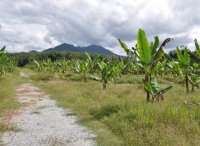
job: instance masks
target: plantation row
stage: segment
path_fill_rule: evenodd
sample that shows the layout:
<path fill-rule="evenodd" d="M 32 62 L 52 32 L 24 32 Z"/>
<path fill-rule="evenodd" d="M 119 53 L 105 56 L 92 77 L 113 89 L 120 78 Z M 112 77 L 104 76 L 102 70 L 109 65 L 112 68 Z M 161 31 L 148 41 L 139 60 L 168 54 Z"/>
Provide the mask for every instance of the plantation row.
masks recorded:
<path fill-rule="evenodd" d="M 15 66 L 16 66 L 15 61 L 11 60 L 7 55 L 5 52 L 5 48 L 4 46 L 1 50 L 0 48 L 0 78 L 2 78 L 5 73 L 8 72 L 12 72 L 14 70 Z"/>
<path fill-rule="evenodd" d="M 109 81 L 116 83 L 116 79 L 122 75 L 129 74 L 143 74 L 144 76 L 143 81 L 144 89 L 146 93 L 146 98 L 147 102 L 154 102 L 155 100 L 159 101 L 164 99 L 163 94 L 171 89 L 173 87 L 170 85 L 161 89 L 158 83 L 159 77 L 163 75 L 171 75 L 179 77 L 180 76 L 184 79 L 186 90 L 186 92 L 189 92 L 189 85 L 191 85 L 191 90 L 194 91 L 195 87 L 199 88 L 199 74 L 200 68 L 198 63 L 196 60 L 192 59 L 189 50 L 185 47 L 182 52 L 178 46 L 176 50 L 177 56 L 177 60 L 171 57 L 164 53 L 163 47 L 173 39 L 167 38 L 161 45 L 159 39 L 156 35 L 153 42 L 149 43 L 146 36 L 145 32 L 141 29 L 139 29 L 137 37 L 137 42 L 136 46 L 129 49 L 120 39 L 119 42 L 121 46 L 127 54 L 127 58 L 112 58 L 110 59 L 99 56 L 92 57 L 86 53 L 86 59 L 77 59 L 67 60 L 63 59 L 58 61 L 54 61 L 54 62 L 49 59 L 45 61 L 39 61 L 35 60 L 27 66 L 34 70 L 38 71 L 42 73 L 47 73 L 52 76 L 56 75 L 62 78 L 68 76 L 66 75 L 74 73 L 79 74 L 82 80 L 86 82 L 88 78 L 103 82 L 102 83 L 103 89 L 105 89 Z M 196 49 L 194 54 L 196 58 L 200 59 L 200 46 L 197 40 L 195 40 Z"/>

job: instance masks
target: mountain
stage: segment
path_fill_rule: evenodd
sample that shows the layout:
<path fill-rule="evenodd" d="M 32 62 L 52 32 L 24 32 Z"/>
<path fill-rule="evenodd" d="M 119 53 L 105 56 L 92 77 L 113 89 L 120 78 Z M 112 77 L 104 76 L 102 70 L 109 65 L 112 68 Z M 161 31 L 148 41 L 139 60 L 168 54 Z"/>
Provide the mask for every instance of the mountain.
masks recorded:
<path fill-rule="evenodd" d="M 37 53 L 39 51 L 33 50 L 29 52 L 33 53 Z"/>
<path fill-rule="evenodd" d="M 76 52 L 80 52 L 84 53 L 85 52 L 97 54 L 108 55 L 117 55 L 112 52 L 108 50 L 101 46 L 96 45 L 92 45 L 85 47 L 81 47 L 79 46 L 77 47 L 73 45 L 65 43 L 62 44 L 57 46 L 53 48 L 50 48 L 46 50 L 44 50 L 44 52 L 51 51 L 67 51 Z"/>

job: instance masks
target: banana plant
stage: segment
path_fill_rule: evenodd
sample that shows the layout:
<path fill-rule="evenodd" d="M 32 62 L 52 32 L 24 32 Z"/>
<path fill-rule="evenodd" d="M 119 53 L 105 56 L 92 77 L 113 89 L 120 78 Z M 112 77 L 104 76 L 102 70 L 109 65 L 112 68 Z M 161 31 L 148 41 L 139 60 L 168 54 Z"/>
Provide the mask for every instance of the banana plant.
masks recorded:
<path fill-rule="evenodd" d="M 5 47 L 6 49 L 5 45 L 1 50 L 0 48 L 0 77 L 4 77 L 3 76 L 6 72 L 10 72 L 14 70 L 15 66 L 15 62 L 8 57 L 5 51 Z"/>
<path fill-rule="evenodd" d="M 168 66 L 171 73 L 172 74 L 176 76 L 180 76 L 183 77 L 182 74 L 183 76 L 182 71 L 178 62 L 176 61 L 170 61 L 169 65 L 168 63 L 169 66 Z"/>
<path fill-rule="evenodd" d="M 75 66 L 75 68 L 74 68 L 76 72 L 80 74 L 81 75 L 81 79 L 84 80 L 85 83 L 87 81 L 87 77 L 86 77 L 88 73 L 89 69 L 89 63 L 87 61 L 83 60 L 77 60 Z"/>
<path fill-rule="evenodd" d="M 0 51 L 0 76 L 2 77 L 5 72 L 4 66 L 5 64 L 5 58 L 4 53 L 5 47 L 3 47 Z"/>
<path fill-rule="evenodd" d="M 34 63 L 30 64 L 29 68 L 34 69 L 32 70 L 42 71 L 42 68 L 40 64 L 37 60 L 33 60 L 33 62 Z"/>
<path fill-rule="evenodd" d="M 146 85 L 151 85 L 152 83 L 152 77 L 156 78 L 155 72 L 155 68 L 159 61 L 164 55 L 165 54 L 163 48 L 166 44 L 172 40 L 171 38 L 167 38 L 159 47 L 159 40 L 158 36 L 154 37 L 155 40 L 149 44 L 144 30 L 140 29 L 139 29 L 137 37 L 137 41 L 136 48 L 133 47 L 132 50 L 134 50 L 135 56 L 137 56 L 138 61 L 144 72 L 144 88 L 146 92 L 146 98 L 147 102 L 153 101 L 153 99 L 151 99 L 151 94 L 153 97 L 153 91 L 152 92 L 148 89 L 152 89 L 153 90 L 153 88 L 146 88 L 145 84 Z M 120 41 L 119 39 L 122 48 L 125 50 L 130 50 L 125 44 L 124 46 L 121 40 Z M 166 87 L 170 89 L 172 88 Z"/>
<path fill-rule="evenodd" d="M 112 79 L 116 85 L 116 81 L 117 77 L 120 77 L 121 75 L 122 70 L 124 66 L 124 64 L 123 60 L 119 59 L 120 60 L 114 60 L 108 64 L 110 64 L 111 75 L 112 73 L 111 77 L 112 75 Z"/>
<path fill-rule="evenodd" d="M 54 63 L 56 71 L 60 74 L 64 74 L 71 70 L 71 62 L 69 60 L 63 59 L 61 60 L 60 60 Z"/>
<path fill-rule="evenodd" d="M 190 55 L 187 48 L 185 46 L 183 53 L 181 51 L 177 46 L 176 53 L 177 51 L 177 58 L 183 74 L 184 75 L 185 81 L 186 92 L 189 92 L 189 76 L 191 69 L 191 65 L 190 67 L 191 62 Z"/>
<path fill-rule="evenodd" d="M 102 81 L 103 89 L 104 91 L 106 89 L 108 82 L 108 81 L 112 76 L 113 75 L 109 64 L 108 61 L 106 64 L 103 60 L 102 62 L 98 63 L 100 75 L 100 78 L 98 78 Z"/>
<path fill-rule="evenodd" d="M 89 54 L 86 53 L 86 55 L 88 59 L 86 60 L 88 60 L 90 64 L 90 68 L 89 73 L 91 74 L 95 74 L 97 71 L 98 73 L 99 67 L 98 63 L 102 62 L 104 58 L 100 55 L 97 55 L 92 58 L 94 59 L 91 58 Z"/>
<path fill-rule="evenodd" d="M 96 62 L 98 66 L 96 69 L 97 69 L 96 73 L 92 75 L 90 75 L 91 78 L 98 81 L 101 81 L 103 86 L 103 90 L 105 90 L 107 86 L 109 80 L 113 80 L 116 85 L 116 78 L 120 76 L 121 76 L 121 72 L 124 65 L 123 62 L 123 60 L 117 60 L 111 59 L 113 60 L 101 60 L 100 62 Z"/>
<path fill-rule="evenodd" d="M 196 49 L 195 52 L 196 56 L 200 58 L 200 45 L 197 40 L 196 38 L 195 41 L 194 39 Z"/>
<path fill-rule="evenodd" d="M 192 91 L 196 90 L 195 89 L 195 87 L 199 89 L 200 80 L 199 75 L 193 74 L 191 74 L 188 80 L 189 80 L 190 83 L 192 87 Z"/>
<path fill-rule="evenodd" d="M 4 73 L 5 75 L 6 70 L 5 66 L 6 62 L 6 58 L 3 53 L 2 55 L 1 53 L 0 58 L 0 77 L 3 77 Z"/>
<path fill-rule="evenodd" d="M 155 98 L 158 103 L 160 99 L 163 100 L 164 100 L 164 98 L 163 94 L 170 90 L 172 87 L 173 86 L 169 86 L 163 89 L 160 89 L 156 78 L 154 78 L 154 79 L 151 83 L 147 82 L 144 83 L 144 86 L 145 90 L 149 91 L 151 93 L 152 97 L 152 102 L 154 102 Z"/>

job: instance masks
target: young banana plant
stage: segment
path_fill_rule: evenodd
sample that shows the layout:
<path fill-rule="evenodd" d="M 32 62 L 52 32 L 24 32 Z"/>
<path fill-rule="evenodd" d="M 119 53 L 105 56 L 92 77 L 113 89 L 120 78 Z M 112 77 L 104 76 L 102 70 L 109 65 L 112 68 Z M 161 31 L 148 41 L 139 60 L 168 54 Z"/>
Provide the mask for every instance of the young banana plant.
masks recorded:
<path fill-rule="evenodd" d="M 171 38 L 167 38 L 159 47 L 159 39 L 156 35 L 154 42 L 149 43 L 146 36 L 145 31 L 141 29 L 139 29 L 137 37 L 137 41 L 136 48 L 133 48 L 135 54 L 137 54 L 134 56 L 137 56 L 137 59 L 144 72 L 144 88 L 146 92 L 146 98 L 147 102 L 153 101 L 153 98 L 151 99 L 152 92 L 148 88 L 147 89 L 145 85 L 151 85 L 152 81 L 152 77 L 156 77 L 155 73 L 155 69 L 159 61 L 164 55 L 165 54 L 163 48 L 166 44 L 172 40 Z M 126 45 L 125 46 L 120 39 L 120 43 L 121 45 L 124 50 L 128 50 L 130 51 Z M 171 87 L 168 88 L 171 89 Z M 153 91 L 153 88 L 152 89 Z"/>
<path fill-rule="evenodd" d="M 90 55 L 86 53 L 88 60 L 90 64 L 90 68 L 89 73 L 91 74 L 95 74 L 97 71 L 98 73 L 99 67 L 98 63 L 103 61 L 104 58 L 100 55 L 97 55 L 92 58 L 94 59 L 91 59 Z"/>
<path fill-rule="evenodd" d="M 55 63 L 55 67 L 58 73 L 59 71 L 60 74 L 64 74 L 68 71 L 70 71 L 70 69 L 71 65 L 70 67 L 71 62 L 69 60 L 63 59 L 61 60 L 60 60 Z"/>
<path fill-rule="evenodd" d="M 103 89 L 104 91 L 106 89 L 108 81 L 112 76 L 112 73 L 111 68 L 108 62 L 106 64 L 103 60 L 102 62 L 98 63 L 100 75 L 100 80 L 102 81 Z"/>
<path fill-rule="evenodd" d="M 170 61 L 169 66 L 170 71 L 173 75 L 178 76 L 184 77 L 183 76 L 182 71 L 178 62 L 174 61 Z"/>
<path fill-rule="evenodd" d="M 173 87 L 171 86 L 169 86 L 163 89 L 160 89 L 158 85 L 158 83 L 155 77 L 154 79 L 151 83 L 147 82 L 144 82 L 144 86 L 145 90 L 149 91 L 151 93 L 152 97 L 152 102 L 154 102 L 155 98 L 159 103 L 160 98 L 162 100 L 164 100 L 164 98 L 163 94 L 168 91 Z"/>
<path fill-rule="evenodd" d="M 191 74 L 188 80 L 189 80 L 190 83 L 192 87 L 192 91 L 196 90 L 195 89 L 195 87 L 199 89 L 200 80 L 199 75 L 193 74 Z"/>
<path fill-rule="evenodd" d="M 199 89 L 200 79 L 199 74 L 197 73 L 199 68 L 199 64 L 195 62 L 193 62 L 193 64 L 189 67 L 191 68 L 190 73 L 188 78 L 190 85 L 191 83 L 192 89 L 191 91 L 195 91 L 195 87 Z"/>
<path fill-rule="evenodd" d="M 124 64 L 123 60 L 113 60 L 113 61 L 109 63 L 111 72 L 112 76 L 111 74 L 112 78 L 112 79 L 116 85 L 116 81 L 117 77 L 120 77 L 121 75 L 122 70 L 124 66 Z"/>
<path fill-rule="evenodd" d="M 191 62 L 190 55 L 187 48 L 186 49 L 186 46 L 182 54 L 181 50 L 177 47 L 176 52 L 177 50 L 177 58 L 181 69 L 185 79 L 185 82 L 186 92 L 189 92 L 189 75 L 191 72 L 190 73 L 191 69 L 191 65 L 190 67 Z"/>
<path fill-rule="evenodd" d="M 84 80 L 85 83 L 87 81 L 87 77 L 86 77 L 88 73 L 89 69 L 89 63 L 87 61 L 83 60 L 77 60 L 75 66 L 75 68 L 74 68 L 76 72 L 80 74 L 81 75 L 81 79 Z"/>

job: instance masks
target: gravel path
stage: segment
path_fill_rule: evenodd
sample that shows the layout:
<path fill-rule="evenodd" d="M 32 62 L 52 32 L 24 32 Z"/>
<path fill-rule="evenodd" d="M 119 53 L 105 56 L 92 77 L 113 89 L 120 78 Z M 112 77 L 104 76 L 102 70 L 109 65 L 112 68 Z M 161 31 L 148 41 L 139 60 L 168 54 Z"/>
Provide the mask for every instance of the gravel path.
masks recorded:
<path fill-rule="evenodd" d="M 16 126 L 18 130 L 5 133 L 2 138 L 3 143 L 7 146 L 92 146 L 96 144 L 93 139 L 96 135 L 91 131 L 82 126 L 78 123 L 78 119 L 74 116 L 70 110 L 64 110 L 56 106 L 56 101 L 52 100 L 44 93 L 38 88 L 30 84 L 22 84 L 17 90 L 17 96 L 18 100 L 24 104 L 24 108 L 20 110 L 18 115 L 14 116 L 11 121 L 12 124 Z"/>

